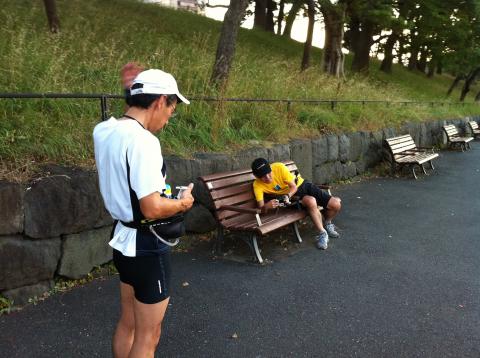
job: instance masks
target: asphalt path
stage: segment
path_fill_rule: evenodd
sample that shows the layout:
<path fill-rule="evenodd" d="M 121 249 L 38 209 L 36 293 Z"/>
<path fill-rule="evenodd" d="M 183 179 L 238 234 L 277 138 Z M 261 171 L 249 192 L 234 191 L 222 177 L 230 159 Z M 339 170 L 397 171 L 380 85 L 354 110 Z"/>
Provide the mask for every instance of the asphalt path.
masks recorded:
<path fill-rule="evenodd" d="M 173 293 L 163 328 L 157 357 L 480 357 L 480 351 L 480 199 L 480 144 L 474 142 L 469 153 L 444 151 L 436 162 L 437 170 L 431 175 L 415 180 L 410 177 L 371 179 L 335 187 L 335 193 L 343 199 L 343 210 L 336 222 L 343 237 L 331 240 L 327 251 L 314 248 L 313 233 L 307 228 L 302 229 L 305 241 L 302 245 L 291 245 L 278 251 L 263 242 L 263 255 L 271 260 L 265 266 L 223 258 L 216 259 L 203 249 L 173 255 Z M 119 313 L 118 277 L 114 276 L 92 282 L 0 318 L 0 357 L 109 357 L 111 336 Z"/>

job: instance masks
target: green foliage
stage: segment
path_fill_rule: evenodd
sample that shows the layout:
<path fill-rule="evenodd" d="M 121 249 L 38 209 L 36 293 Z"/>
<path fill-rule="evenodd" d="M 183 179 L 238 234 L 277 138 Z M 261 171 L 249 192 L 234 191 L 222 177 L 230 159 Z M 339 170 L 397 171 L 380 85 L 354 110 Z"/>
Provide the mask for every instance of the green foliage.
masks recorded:
<path fill-rule="evenodd" d="M 62 32 L 54 36 L 49 32 L 42 2 L 26 0 L 0 1 L 0 68 L 1 72 L 0 83 L 3 92 L 120 93 L 119 70 L 126 62 L 135 60 L 149 67 L 161 68 L 174 74 L 183 93 L 190 97 L 219 95 L 208 85 L 221 24 L 222 23 L 193 14 L 129 0 L 57 0 Z M 292 137 L 314 136 L 327 131 L 370 129 L 399 124 L 403 121 L 458 117 L 478 112 L 476 105 L 435 107 L 425 106 L 339 104 L 333 112 L 327 104 L 315 105 L 294 103 L 289 109 L 286 103 L 208 102 L 194 100 L 190 106 L 178 106 L 179 115 L 159 135 L 164 152 L 190 156 L 196 151 L 230 151 L 246 145 L 251 141 L 285 141 Z M 347 80 L 339 80 L 325 76 L 320 70 L 321 50 L 312 50 L 312 67 L 301 73 L 299 68 L 304 45 L 263 31 L 241 29 L 236 54 L 225 97 L 244 98 L 267 98 L 406 101 L 411 100 L 442 100 L 452 77 L 438 76 L 431 80 L 397 66 L 391 76 L 376 71 L 380 63 L 372 60 L 370 77 L 348 75 Z M 18 168 L 30 163 L 50 162 L 91 166 L 93 162 L 91 132 L 100 119 L 99 100 L 42 99 L 36 100 L 14 100 L 0 99 L 0 162 Z M 124 106 L 121 100 L 108 102 L 113 115 L 120 116 Z M 0 176 L 5 174 L 5 168 L 0 166 Z M 455 92 L 451 98 L 459 98 Z"/>
<path fill-rule="evenodd" d="M 5 297 L 0 295 L 0 315 L 4 314 L 5 313 L 9 313 L 11 310 L 13 303 L 14 302 L 10 300 Z"/>

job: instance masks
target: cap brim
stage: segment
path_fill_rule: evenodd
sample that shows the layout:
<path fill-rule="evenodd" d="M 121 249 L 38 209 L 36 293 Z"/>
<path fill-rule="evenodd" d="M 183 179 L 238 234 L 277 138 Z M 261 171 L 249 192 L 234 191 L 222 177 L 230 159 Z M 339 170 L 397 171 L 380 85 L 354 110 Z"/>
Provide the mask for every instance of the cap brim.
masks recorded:
<path fill-rule="evenodd" d="M 190 101 L 185 98 L 182 94 L 178 93 L 176 94 L 179 100 L 183 103 L 188 104 L 186 105 L 190 104 Z"/>

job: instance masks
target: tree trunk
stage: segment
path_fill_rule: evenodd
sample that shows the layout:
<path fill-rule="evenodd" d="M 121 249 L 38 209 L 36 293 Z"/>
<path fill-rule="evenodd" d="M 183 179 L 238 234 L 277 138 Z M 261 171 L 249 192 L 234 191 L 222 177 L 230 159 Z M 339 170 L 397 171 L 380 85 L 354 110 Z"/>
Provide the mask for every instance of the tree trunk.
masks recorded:
<path fill-rule="evenodd" d="M 282 25 L 284 18 L 284 5 L 285 1 L 284 0 L 280 0 L 278 17 L 277 20 L 277 32 L 276 32 L 279 36 L 282 32 Z"/>
<path fill-rule="evenodd" d="M 458 74 L 452 83 L 452 84 L 449 88 L 447 92 L 447 96 L 448 96 L 452 93 L 453 89 L 457 86 L 459 82 L 465 78 L 465 75 L 461 74 L 459 76 Z"/>
<path fill-rule="evenodd" d="M 267 17 L 266 18 L 267 4 L 267 0 L 255 0 L 254 21 L 254 28 L 266 29 Z"/>
<path fill-rule="evenodd" d="M 274 33 L 275 29 L 274 28 L 274 15 L 273 13 L 276 9 L 276 2 L 272 0 L 267 0 L 267 4 L 266 21 L 265 30 L 269 32 Z"/>
<path fill-rule="evenodd" d="M 319 0 L 324 21 L 325 31 L 325 42 L 323 54 L 322 69 L 324 72 L 336 77 L 344 77 L 344 55 L 342 51 L 342 46 L 344 34 L 345 8 L 341 2 L 333 4 L 328 0 Z"/>
<path fill-rule="evenodd" d="M 420 57 L 416 67 L 420 72 L 425 73 L 426 71 L 427 63 L 428 49 L 424 46 L 423 46 L 420 51 Z"/>
<path fill-rule="evenodd" d="M 410 56 L 408 64 L 408 69 L 412 71 L 416 69 L 418 60 L 419 46 L 416 42 L 416 38 L 412 37 L 411 42 L 410 52 Z"/>
<path fill-rule="evenodd" d="M 248 4 L 248 0 L 231 0 L 229 7 L 225 15 L 217 48 L 215 61 L 210 82 L 215 86 L 225 86 L 228 79 L 231 64 L 234 56 L 238 32 L 242 19 L 243 21 Z"/>
<path fill-rule="evenodd" d="M 480 67 L 478 67 L 470 73 L 467 77 L 464 85 L 461 92 L 460 101 L 463 102 L 467 94 L 470 90 L 471 85 L 473 84 L 476 78 L 480 73 Z"/>
<path fill-rule="evenodd" d="M 44 0 L 44 4 L 46 12 L 49 25 L 49 28 L 52 33 L 58 33 L 60 30 L 60 22 L 58 17 L 56 5 L 56 1 L 54 0 Z"/>
<path fill-rule="evenodd" d="M 438 75 L 442 75 L 443 71 L 443 67 L 442 60 L 441 57 L 437 64 L 436 71 L 436 72 Z"/>
<path fill-rule="evenodd" d="M 476 95 L 474 100 L 476 101 L 474 102 L 479 102 L 480 100 L 480 92 L 478 92 L 477 95 Z"/>
<path fill-rule="evenodd" d="M 397 56 L 398 63 L 402 66 L 404 66 L 403 58 L 404 52 L 405 54 L 404 45 L 405 40 L 404 36 L 400 36 L 399 38 L 399 42 Z"/>
<path fill-rule="evenodd" d="M 433 78 L 435 73 L 436 65 L 436 63 L 435 58 L 433 58 L 428 62 L 427 69 L 427 77 L 429 78 Z"/>
<path fill-rule="evenodd" d="M 384 47 L 384 58 L 381 64 L 380 69 L 382 71 L 386 73 L 391 73 L 392 71 L 393 57 L 394 59 L 393 53 L 393 49 L 398 39 L 398 34 L 394 29 L 391 34 L 387 40 L 386 43 Z"/>
<path fill-rule="evenodd" d="M 308 8 L 308 17 L 309 21 L 308 22 L 307 37 L 306 41 L 304 45 L 304 49 L 301 67 L 302 71 L 306 69 L 310 66 L 310 62 L 312 42 L 315 19 L 315 4 L 314 0 L 307 0 Z"/>
<path fill-rule="evenodd" d="M 300 0 L 294 0 L 292 4 L 292 6 L 287 16 L 286 20 L 286 24 L 284 29 L 283 36 L 291 38 L 291 33 L 294 21 L 304 1 Z"/>
<path fill-rule="evenodd" d="M 353 72 L 368 72 L 369 67 L 370 53 L 371 47 L 373 43 L 374 24 L 369 21 L 366 21 L 361 24 L 361 29 L 356 35 L 356 43 L 351 45 L 354 45 L 354 55 L 351 68 Z"/>

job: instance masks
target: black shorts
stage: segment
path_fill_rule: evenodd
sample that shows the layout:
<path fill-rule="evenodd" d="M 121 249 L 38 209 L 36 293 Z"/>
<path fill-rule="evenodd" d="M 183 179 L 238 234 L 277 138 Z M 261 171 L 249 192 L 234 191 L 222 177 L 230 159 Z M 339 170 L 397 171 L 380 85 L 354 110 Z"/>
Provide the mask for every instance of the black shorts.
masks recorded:
<path fill-rule="evenodd" d="M 124 256 L 120 251 L 113 249 L 113 262 L 120 275 L 120 281 L 133 287 L 135 298 L 139 301 L 146 304 L 152 304 L 160 302 L 166 299 L 170 296 L 170 278 L 171 274 L 170 261 L 170 252 L 168 251 L 159 255 L 131 257 Z"/>
<path fill-rule="evenodd" d="M 316 199 L 317 205 L 322 206 L 326 210 L 328 203 L 332 196 L 326 191 L 322 190 L 317 186 L 310 182 L 304 181 L 298 188 L 297 192 L 294 195 L 299 197 L 301 199 L 307 195 L 314 197 Z"/>

